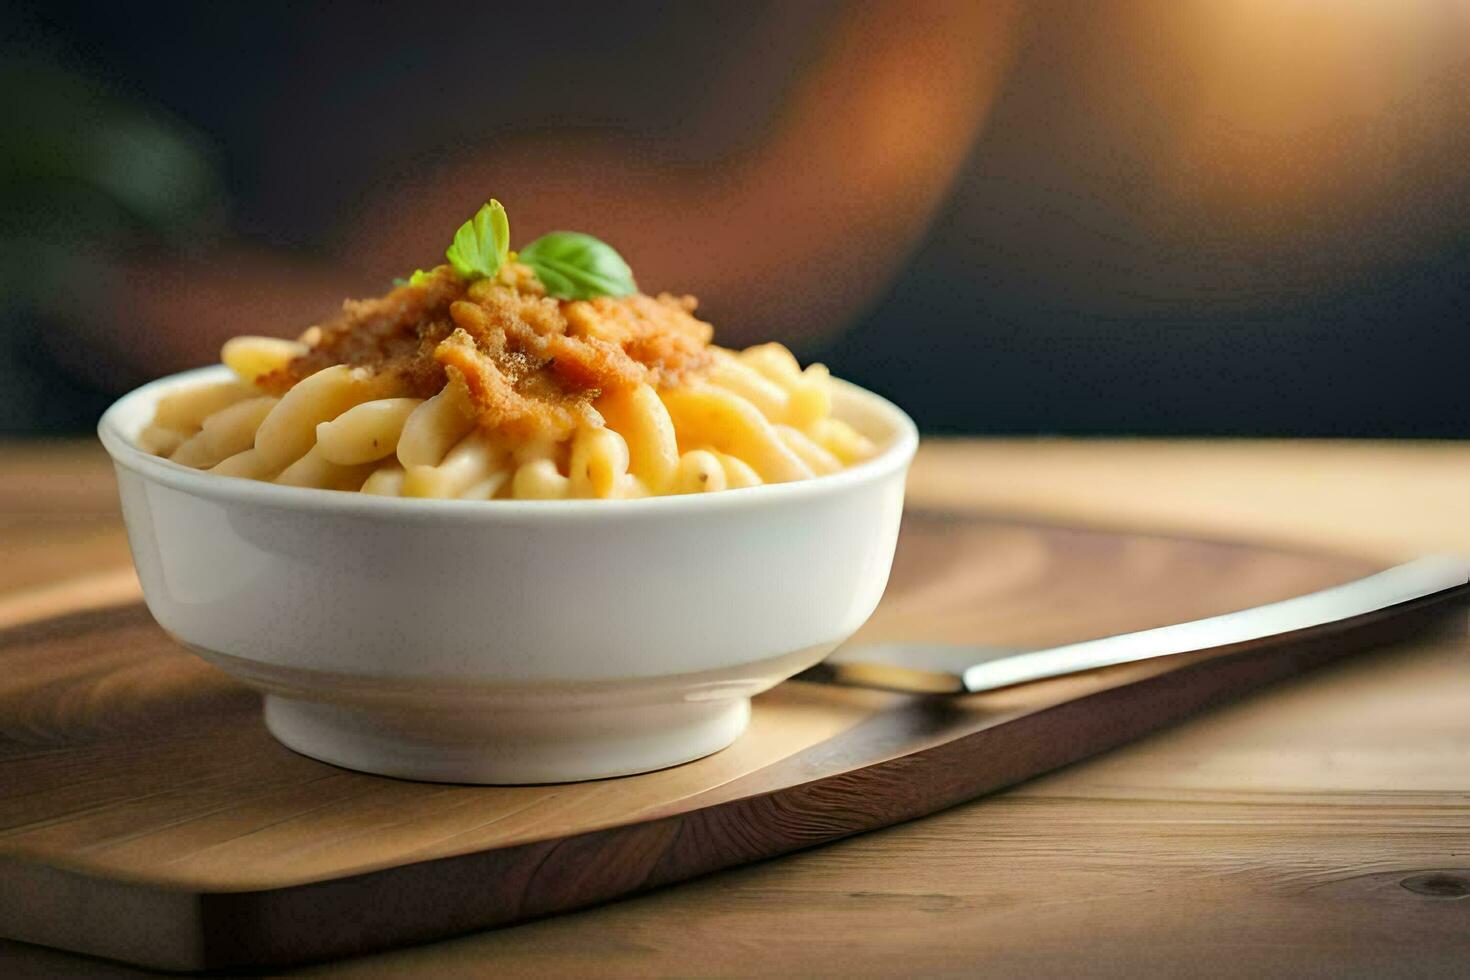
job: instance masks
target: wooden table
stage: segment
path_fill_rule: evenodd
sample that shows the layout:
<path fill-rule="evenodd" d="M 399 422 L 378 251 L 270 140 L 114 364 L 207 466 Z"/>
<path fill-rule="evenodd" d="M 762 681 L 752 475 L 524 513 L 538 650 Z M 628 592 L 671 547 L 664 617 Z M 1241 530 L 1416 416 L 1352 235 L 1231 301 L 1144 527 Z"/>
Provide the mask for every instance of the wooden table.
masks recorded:
<path fill-rule="evenodd" d="M 1463 975 L 1470 966 L 1470 676 L 1462 636 L 1353 660 L 1120 750 L 934 817 L 581 913 L 305 970 L 308 975 L 386 976 L 413 973 L 716 975 L 767 973 L 1133 975 L 1143 970 L 1229 975 Z M 910 481 L 912 502 L 1066 522 L 1246 538 L 1394 558 L 1429 550 L 1470 550 L 1470 521 L 1461 517 L 1470 484 L 1470 445 L 1420 444 L 1016 440 L 927 443 Z M 0 625 L 76 606 L 79 596 L 110 603 L 136 595 L 106 459 L 92 445 L 0 445 Z M 0 940 L 0 975 L 134 975 L 141 971 Z"/>

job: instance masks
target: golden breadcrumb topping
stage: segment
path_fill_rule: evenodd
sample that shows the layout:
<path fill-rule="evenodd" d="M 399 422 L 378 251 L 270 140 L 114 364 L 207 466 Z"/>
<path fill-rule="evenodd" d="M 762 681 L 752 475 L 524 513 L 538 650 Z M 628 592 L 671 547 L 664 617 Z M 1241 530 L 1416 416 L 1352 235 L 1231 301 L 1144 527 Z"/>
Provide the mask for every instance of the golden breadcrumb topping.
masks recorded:
<path fill-rule="evenodd" d="M 658 388 L 675 387 L 712 364 L 712 326 L 694 316 L 697 301 L 692 297 L 634 295 L 570 301 L 549 297 L 528 267 L 510 261 L 493 277 L 464 284 L 448 266 L 439 266 L 415 285 L 402 285 L 381 298 L 346 302 L 341 316 L 307 332 L 311 350 L 260 381 L 266 389 L 279 393 L 329 365 L 346 364 L 397 374 L 408 394 L 428 398 L 451 382 L 464 385 L 482 426 L 522 437 L 542 435 L 563 439 L 581 422 L 596 419 L 590 403 L 602 393 L 646 383 Z"/>

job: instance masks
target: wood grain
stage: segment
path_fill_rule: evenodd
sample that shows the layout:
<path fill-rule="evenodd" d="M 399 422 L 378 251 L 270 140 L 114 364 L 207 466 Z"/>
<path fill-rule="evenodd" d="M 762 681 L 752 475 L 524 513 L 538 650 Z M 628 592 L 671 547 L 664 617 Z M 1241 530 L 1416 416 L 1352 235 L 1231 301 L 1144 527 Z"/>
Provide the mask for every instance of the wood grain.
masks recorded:
<path fill-rule="evenodd" d="M 1288 686 L 1098 760 L 922 821 L 587 912 L 341 963 L 311 972 L 378 976 L 493 970 L 559 976 L 573 971 L 650 975 L 741 975 L 758 972 L 859 973 L 1028 972 L 1130 975 L 1144 969 L 1226 974 L 1454 975 L 1464 965 L 1467 903 L 1454 897 L 1455 872 L 1467 866 L 1470 802 L 1463 777 L 1470 745 L 1463 705 L 1470 702 L 1461 636 L 1419 642 Z M 32 947 L 0 943 L 0 968 L 13 975 L 131 974 L 129 969 Z M 937 609 L 936 629 L 961 632 L 976 624 L 917 587 L 892 597 L 894 619 L 875 619 L 873 636 L 894 636 Z M 1294 481 L 1292 460 L 1273 451 L 1242 463 L 1238 445 L 1230 450 L 1246 497 L 1252 478 L 1275 490 Z M 1068 479 L 1079 489 L 1072 503 L 1092 523 L 1107 523 L 1108 479 L 1092 512 L 1084 504 L 1096 454 L 1088 446 Z M 1006 482 L 1006 467 L 1024 485 L 1024 459 L 977 445 L 974 458 L 992 462 L 982 492 Z M 1376 551 L 1402 555 L 1434 514 L 1429 508 L 1402 519 L 1403 543 Z M 903 553 L 916 583 L 935 562 L 917 546 Z M 205 687 L 193 694 L 216 710 L 233 710 L 228 695 Z M 1310 524 L 1327 522 L 1339 498 L 1326 494 Z M 1029 560 L 1018 537 L 1002 550 L 1020 568 Z M 1265 492 L 1237 506 L 1267 514 L 1273 502 Z M 1207 531 L 1215 520 L 1205 499 L 1191 519 Z M 1386 508 L 1375 534 L 1391 538 L 1396 512 Z M 1024 618 L 999 616 L 984 625 L 1000 634 Z M 1028 615 L 1066 614 L 1067 599 Z M 1117 611 L 1092 610 L 1098 623 L 1116 623 Z M 1190 502 L 1160 501 L 1177 518 Z M 1360 494 L 1339 515 L 1359 516 Z M 1416 892 L 1400 881 L 1440 881 Z M 1376 480 L 1391 484 L 1393 467 L 1385 464 Z M 1059 464 L 1050 449 L 1047 473 L 1058 476 Z M 91 737 L 104 740 L 120 729 L 102 727 Z M 1140 447 L 1139 452 L 1165 454 L 1176 447 Z M 1276 496 L 1283 512 L 1299 501 Z M 133 716 L 131 725 L 163 723 Z"/>
<path fill-rule="evenodd" d="M 928 699 L 790 683 L 759 699 L 750 737 L 709 759 L 646 776 L 567 786 L 497 788 L 423 785 L 347 772 L 292 754 L 264 733 L 255 696 L 174 645 L 137 605 L 40 621 L 0 635 L 0 777 L 15 788 L 0 803 L 0 926 L 13 936 L 173 969 L 273 964 L 348 954 L 563 911 L 920 816 L 1110 747 L 1249 689 L 1415 626 L 1402 616 L 1278 649 L 1241 649 L 1102 671 L 964 699 Z M 1058 642 L 1213 613 L 1301 592 L 1362 574 L 1362 563 L 1251 548 L 909 515 L 889 602 L 867 630 L 869 636 L 1027 645 Z"/>
<path fill-rule="evenodd" d="M 1470 481 L 1470 443 L 1421 441 L 1020 439 L 925 440 L 910 477 L 910 503 L 923 507 L 1009 515 L 1056 523 L 1260 541 L 1398 560 L 1438 551 L 1470 552 L 1470 526 L 1464 496 Z"/>

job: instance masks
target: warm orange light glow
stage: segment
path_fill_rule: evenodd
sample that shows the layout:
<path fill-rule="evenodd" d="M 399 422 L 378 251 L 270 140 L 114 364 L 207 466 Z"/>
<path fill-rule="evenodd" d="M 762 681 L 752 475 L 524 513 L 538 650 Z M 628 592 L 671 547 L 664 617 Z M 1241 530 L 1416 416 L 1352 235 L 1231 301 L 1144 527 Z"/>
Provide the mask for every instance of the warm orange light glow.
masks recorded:
<path fill-rule="evenodd" d="M 1261 234 L 1345 234 L 1369 217 L 1392 229 L 1392 210 L 1415 209 L 1415 191 L 1465 165 L 1454 149 L 1466 146 L 1455 120 L 1463 117 L 1470 72 L 1466 43 L 1470 38 L 1470 5 L 1454 0 L 1358 0 L 1328 3 L 1315 0 L 1240 0 L 1187 5 L 1191 15 L 1174 19 L 1174 40 L 1186 89 L 1171 146 L 1159 171 L 1171 197 L 1193 201 L 1203 214 Z"/>

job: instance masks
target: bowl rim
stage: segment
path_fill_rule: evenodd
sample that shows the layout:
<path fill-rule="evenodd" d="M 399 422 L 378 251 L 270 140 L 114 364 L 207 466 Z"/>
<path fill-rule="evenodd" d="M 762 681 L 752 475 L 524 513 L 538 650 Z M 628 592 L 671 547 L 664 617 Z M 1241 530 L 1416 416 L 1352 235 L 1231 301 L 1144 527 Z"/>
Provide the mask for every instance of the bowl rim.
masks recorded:
<path fill-rule="evenodd" d="M 202 471 L 147 453 L 123 432 L 122 419 L 172 390 L 194 384 L 226 380 L 234 375 L 226 365 L 212 365 L 162 377 L 122 395 L 102 414 L 97 427 L 98 436 L 114 463 L 150 481 L 205 499 L 279 509 L 413 521 L 480 521 L 540 519 L 575 520 L 668 516 L 755 507 L 825 495 L 883 480 L 908 466 L 920 441 L 916 424 L 902 409 L 883 397 L 842 379 L 832 378 L 843 397 L 857 400 L 876 413 L 891 433 L 888 442 L 874 457 L 840 471 L 806 480 L 726 490 L 713 493 L 659 496 L 621 500 L 591 499 L 481 501 L 392 497 L 315 488 L 293 487 Z"/>

